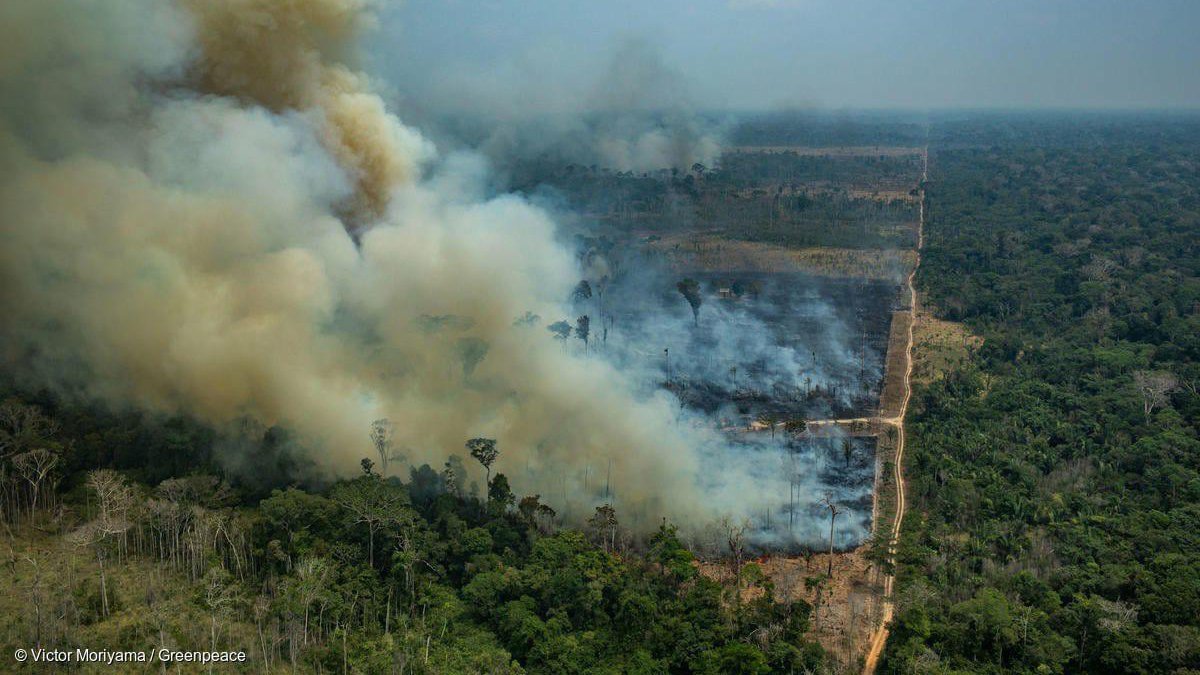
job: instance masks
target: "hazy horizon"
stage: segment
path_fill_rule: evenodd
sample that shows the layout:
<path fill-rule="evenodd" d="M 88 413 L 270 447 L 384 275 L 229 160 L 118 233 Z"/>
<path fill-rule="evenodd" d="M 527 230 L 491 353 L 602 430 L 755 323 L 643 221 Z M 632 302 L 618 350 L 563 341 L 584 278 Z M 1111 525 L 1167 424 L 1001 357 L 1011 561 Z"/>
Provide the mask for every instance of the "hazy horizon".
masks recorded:
<path fill-rule="evenodd" d="M 968 3 L 927 0 L 901 4 L 869 0 L 736 0 L 702 3 L 667 0 L 651 4 L 620 0 L 601 4 L 499 0 L 466 3 L 459 0 L 410 0 L 384 6 L 365 54 L 369 70 L 387 81 L 403 100 L 434 110 L 518 109 L 524 112 L 574 112 L 594 106 L 595 82 L 616 70 L 623 77 L 650 79 L 654 95 L 698 109 L 728 111 L 772 110 L 959 111 L 1196 111 L 1200 106 L 1200 44 L 1193 36 L 1200 17 L 1200 3 L 1164 0 L 1133 4 L 1112 0 L 1041 3 L 1029 1 Z M 641 62 L 629 72 L 620 63 L 632 46 Z"/>

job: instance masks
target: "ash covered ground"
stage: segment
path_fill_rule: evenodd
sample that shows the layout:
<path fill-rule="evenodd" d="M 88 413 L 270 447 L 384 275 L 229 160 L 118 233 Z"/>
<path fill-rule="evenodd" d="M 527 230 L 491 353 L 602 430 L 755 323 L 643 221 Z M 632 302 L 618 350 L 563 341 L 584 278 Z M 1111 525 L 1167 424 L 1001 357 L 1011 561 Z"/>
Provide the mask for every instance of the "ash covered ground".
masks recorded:
<path fill-rule="evenodd" d="M 672 283 L 661 283 L 652 288 L 614 288 L 610 295 L 615 300 L 606 319 L 610 345 L 628 359 L 639 359 L 660 371 L 660 379 L 689 406 L 733 424 L 772 414 L 782 420 L 845 418 L 870 415 L 876 406 L 895 286 L 889 283 L 822 279 L 800 274 L 704 274 L 685 275 L 699 283 L 702 302 L 694 317 L 687 301 Z"/>
<path fill-rule="evenodd" d="M 817 436 L 803 432 L 803 421 L 868 417 L 876 412 L 890 320 L 898 286 L 889 282 L 820 278 L 798 273 L 701 273 L 655 272 L 648 266 L 593 285 L 591 297 L 577 299 L 576 309 L 588 313 L 592 324 L 588 349 L 639 375 L 647 387 L 667 388 L 679 398 L 679 424 L 704 425 L 721 430 L 728 443 L 711 461 L 713 485 L 721 483 L 720 468 L 733 461 L 760 478 L 762 488 L 778 492 L 750 522 L 751 542 L 759 549 L 782 550 L 829 545 L 829 500 L 839 508 L 833 542 L 841 550 L 859 545 L 870 533 L 875 449 L 875 438 L 847 436 L 830 427 Z M 679 286 L 694 280 L 696 312 Z"/>

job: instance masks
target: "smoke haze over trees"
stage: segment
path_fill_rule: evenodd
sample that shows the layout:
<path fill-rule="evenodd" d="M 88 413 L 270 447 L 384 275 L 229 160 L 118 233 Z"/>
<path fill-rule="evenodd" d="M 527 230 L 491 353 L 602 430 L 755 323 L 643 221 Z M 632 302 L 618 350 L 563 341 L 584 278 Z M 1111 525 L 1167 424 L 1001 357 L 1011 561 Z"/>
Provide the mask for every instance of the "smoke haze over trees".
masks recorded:
<path fill-rule="evenodd" d="M 507 450 L 496 462 L 521 491 L 555 495 L 562 512 L 582 518 L 600 497 L 583 489 L 583 475 L 605 465 L 631 527 L 651 528 L 662 515 L 696 527 L 729 511 L 743 517 L 788 494 L 788 482 L 738 462 L 722 433 L 679 421 L 676 397 L 645 376 L 555 345 L 536 317 L 579 317 L 568 326 L 585 346 L 602 340 L 608 328 L 569 307 L 570 291 L 584 274 L 549 214 L 517 196 L 491 193 L 485 164 L 472 154 L 441 155 L 424 135 L 388 112 L 369 77 L 354 68 L 357 35 L 371 23 L 371 2 L 325 0 L 94 4 L 66 0 L 5 5 L 4 24 L 27 26 L 31 39 L 10 42 L 0 92 L 11 104 L 0 113 L 0 187 L 2 352 L 5 367 L 23 385 L 114 408 L 191 416 L 230 438 L 220 454 L 232 469 L 254 465 L 237 440 L 248 422 L 272 430 L 291 455 L 324 476 L 353 475 L 363 456 L 377 456 L 379 470 L 391 470 L 393 457 L 440 466 L 469 437 L 487 435 Z M 671 77 L 644 44 L 616 54 L 622 79 L 605 81 L 586 106 L 625 108 L 655 92 L 675 101 Z M 373 441 L 364 430 L 386 418 L 387 434 Z M 672 154 L 673 140 L 650 144 Z"/>

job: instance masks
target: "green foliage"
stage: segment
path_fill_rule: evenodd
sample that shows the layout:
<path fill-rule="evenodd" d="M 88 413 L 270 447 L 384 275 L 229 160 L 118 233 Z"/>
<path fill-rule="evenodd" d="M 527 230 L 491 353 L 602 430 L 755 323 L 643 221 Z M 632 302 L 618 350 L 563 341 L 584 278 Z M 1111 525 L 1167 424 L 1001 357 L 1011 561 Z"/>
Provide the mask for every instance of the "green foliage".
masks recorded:
<path fill-rule="evenodd" d="M 1007 141 L 987 122 L 935 125 L 927 208 L 926 244 L 917 280 L 924 295 L 944 318 L 965 322 L 984 341 L 969 362 L 915 393 L 910 413 L 907 464 L 909 511 L 898 557 L 899 605 L 882 672 L 1158 673 L 1200 668 L 1196 637 L 1200 628 L 1200 404 L 1195 393 L 1200 353 L 1200 181 L 1200 130 L 1186 122 L 1083 121 L 1076 126 L 1035 119 L 1003 122 Z M 1153 404 L 1139 383 L 1165 372 L 1175 381 Z"/>
<path fill-rule="evenodd" d="M 38 623 L 22 629 L 21 640 L 44 629 L 53 606 L 56 636 L 80 634 L 112 648 L 152 648 L 164 641 L 189 649 L 243 649 L 256 668 L 270 660 L 271 669 L 301 672 L 536 673 L 786 672 L 820 667 L 823 652 L 806 641 L 808 609 L 806 604 L 775 604 L 757 566 L 747 566 L 743 583 L 761 585 L 769 594 L 736 610 L 724 603 L 722 586 L 700 575 L 674 527 L 664 522 L 652 536 L 630 549 L 612 506 L 602 506 L 592 532 L 555 528 L 555 513 L 534 494 L 517 503 L 504 474 L 492 474 L 486 503 L 458 491 L 459 460 L 442 475 L 428 466 L 412 467 L 408 483 L 369 471 L 316 492 L 294 487 L 274 490 L 254 506 L 214 476 L 194 475 L 130 489 L 119 534 L 86 540 L 56 536 L 55 550 L 75 556 L 54 566 L 76 570 L 66 588 L 31 585 L 30 574 L 49 575 L 49 553 L 26 556 L 21 598 L 38 598 L 44 610 Z M 70 492 L 66 519 L 77 508 L 85 519 L 98 495 Z M 469 447 L 486 468 L 496 457 L 494 441 L 476 438 Z M 62 532 L 84 532 L 75 522 L 63 522 Z M 104 470 L 119 485 L 124 475 Z"/>

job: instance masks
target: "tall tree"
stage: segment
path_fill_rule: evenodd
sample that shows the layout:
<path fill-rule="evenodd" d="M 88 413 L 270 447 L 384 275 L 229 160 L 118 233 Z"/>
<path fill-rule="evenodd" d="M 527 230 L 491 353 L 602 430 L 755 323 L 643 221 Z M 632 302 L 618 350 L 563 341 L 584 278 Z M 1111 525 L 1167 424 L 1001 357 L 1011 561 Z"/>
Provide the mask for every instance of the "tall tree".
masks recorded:
<path fill-rule="evenodd" d="M 565 345 L 572 332 L 572 326 L 565 320 L 561 320 L 547 326 L 547 330 L 551 332 L 555 339 L 559 340 L 563 344 L 565 350 Z"/>
<path fill-rule="evenodd" d="M 722 519 L 721 528 L 726 536 L 726 544 L 730 558 L 731 571 L 734 582 L 734 604 L 740 611 L 741 603 L 741 592 L 742 570 L 745 559 L 746 550 L 745 543 L 745 534 L 751 524 L 747 520 L 737 521 L 727 517 Z"/>
<path fill-rule="evenodd" d="M 377 475 L 363 475 L 352 481 L 339 484 L 332 492 L 331 498 L 349 514 L 352 523 L 365 525 L 368 529 L 369 541 L 369 564 L 374 567 L 374 552 L 376 535 L 382 529 L 390 525 L 402 524 L 411 518 L 407 495 L 402 488 L 389 484 Z"/>
<path fill-rule="evenodd" d="M 30 499 L 30 515 L 31 523 L 38 505 L 40 494 L 43 486 L 50 477 L 60 462 L 60 455 L 56 452 L 46 448 L 37 448 L 15 455 L 12 460 L 13 467 L 29 485 Z"/>
<path fill-rule="evenodd" d="M 578 338 L 583 341 L 585 348 L 585 355 L 587 351 L 590 329 L 590 319 L 588 315 L 581 315 L 576 321 L 575 333 Z"/>
<path fill-rule="evenodd" d="M 469 451 L 472 457 L 476 459 L 485 468 L 487 485 L 491 484 L 490 471 L 491 467 L 498 456 L 497 444 L 495 439 L 481 438 L 474 438 L 466 441 L 466 447 Z"/>
<path fill-rule="evenodd" d="M 592 289 L 588 281 L 586 280 L 581 280 L 573 290 L 571 296 L 572 303 L 580 303 L 592 298 Z"/>
<path fill-rule="evenodd" d="M 828 494 L 819 502 L 828 509 L 830 514 L 829 554 L 827 574 L 832 579 L 832 565 L 834 553 L 835 539 L 835 522 L 836 518 L 841 512 L 841 508 L 833 499 L 832 494 Z"/>
<path fill-rule="evenodd" d="M 15 400 L 7 400 L 0 404 L 0 456 L 7 456 L 25 451 L 47 443 L 58 433 L 59 425 L 56 421 L 46 416 L 38 407 L 25 404 Z"/>
<path fill-rule="evenodd" d="M 615 510 L 612 505 L 607 503 L 597 507 L 594 514 L 588 521 L 588 525 L 602 545 L 605 550 L 611 552 L 615 550 L 619 525 Z"/>
<path fill-rule="evenodd" d="M 682 295 L 689 305 L 693 314 L 694 324 L 698 326 L 698 313 L 703 302 L 703 298 L 700 291 L 700 284 L 696 280 L 689 278 L 685 278 L 676 284 L 677 291 Z"/>
<path fill-rule="evenodd" d="M 515 496 L 510 487 L 507 477 L 502 473 L 498 473 L 495 479 L 489 483 L 488 492 L 488 500 L 489 506 L 497 515 L 502 514 L 515 502 Z"/>
<path fill-rule="evenodd" d="M 98 469 L 88 473 L 87 486 L 96 498 L 97 510 L 96 517 L 68 535 L 68 541 L 79 547 L 92 546 L 96 554 L 99 570 L 103 616 L 109 616 L 109 603 L 105 562 L 107 555 L 106 544 L 111 537 L 125 534 L 131 527 L 129 515 L 134 499 L 132 489 L 123 476 L 110 469 Z"/>
<path fill-rule="evenodd" d="M 370 438 L 380 458 L 381 473 L 384 477 L 388 475 L 389 462 L 392 458 L 394 427 L 388 419 L 382 418 L 372 422 L 370 430 Z"/>

